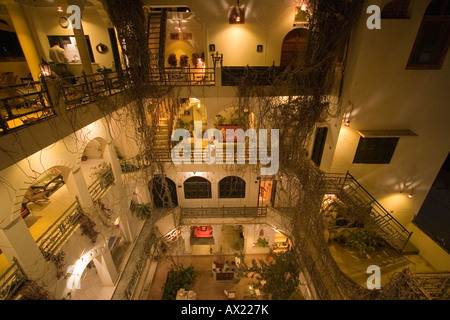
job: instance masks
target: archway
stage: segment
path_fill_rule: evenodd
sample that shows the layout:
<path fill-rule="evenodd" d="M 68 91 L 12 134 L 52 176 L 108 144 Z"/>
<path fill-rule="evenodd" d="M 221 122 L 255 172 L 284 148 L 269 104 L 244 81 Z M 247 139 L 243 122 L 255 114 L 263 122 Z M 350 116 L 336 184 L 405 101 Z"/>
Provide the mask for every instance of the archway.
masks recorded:
<path fill-rule="evenodd" d="M 155 175 L 149 183 L 149 188 L 152 194 L 154 207 L 159 209 L 166 208 L 170 208 L 169 195 L 173 207 L 178 207 L 178 202 L 176 186 L 175 182 L 169 178 L 165 177 L 161 175 Z M 167 192 L 165 191 L 167 187 Z"/>
<path fill-rule="evenodd" d="M 287 67 L 294 63 L 303 59 L 306 51 L 308 40 L 308 30 L 304 28 L 297 28 L 292 30 L 284 37 L 281 50 L 280 66 Z"/>

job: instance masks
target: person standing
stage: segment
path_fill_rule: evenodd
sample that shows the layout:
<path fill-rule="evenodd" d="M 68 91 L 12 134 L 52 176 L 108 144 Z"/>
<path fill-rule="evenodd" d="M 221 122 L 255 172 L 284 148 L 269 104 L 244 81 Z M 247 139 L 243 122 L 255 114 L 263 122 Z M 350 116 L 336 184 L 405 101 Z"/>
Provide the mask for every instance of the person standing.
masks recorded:
<path fill-rule="evenodd" d="M 49 51 L 49 56 L 51 60 L 55 63 L 55 72 L 60 75 L 64 77 L 64 74 L 68 72 L 67 65 L 69 61 L 66 54 L 64 49 L 60 47 L 58 42 L 57 41 L 53 41 L 51 47 Z"/>

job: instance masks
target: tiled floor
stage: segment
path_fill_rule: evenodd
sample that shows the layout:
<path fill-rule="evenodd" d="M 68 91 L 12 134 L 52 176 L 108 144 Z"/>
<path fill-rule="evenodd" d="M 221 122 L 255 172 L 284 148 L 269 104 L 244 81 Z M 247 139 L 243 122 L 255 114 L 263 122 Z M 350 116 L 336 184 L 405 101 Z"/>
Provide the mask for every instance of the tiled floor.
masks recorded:
<path fill-rule="evenodd" d="M 197 300 L 227 300 L 223 290 L 231 291 L 235 291 L 237 300 L 247 299 L 251 296 L 249 286 L 254 280 L 249 278 L 243 279 L 237 284 L 232 281 L 216 281 L 211 272 L 212 262 L 221 259 L 230 261 L 234 259 L 234 255 L 219 255 L 197 256 L 192 255 L 190 256 L 174 256 L 172 261 L 179 265 L 181 264 L 185 267 L 192 265 L 196 273 L 196 277 L 192 288 L 190 289 L 197 293 Z M 163 286 L 166 280 L 167 274 L 172 264 L 171 260 L 168 259 L 160 262 L 157 268 L 148 298 L 148 300 L 161 300 L 163 293 Z M 249 262 L 253 259 L 265 259 L 266 255 L 248 255 L 245 260 Z"/>

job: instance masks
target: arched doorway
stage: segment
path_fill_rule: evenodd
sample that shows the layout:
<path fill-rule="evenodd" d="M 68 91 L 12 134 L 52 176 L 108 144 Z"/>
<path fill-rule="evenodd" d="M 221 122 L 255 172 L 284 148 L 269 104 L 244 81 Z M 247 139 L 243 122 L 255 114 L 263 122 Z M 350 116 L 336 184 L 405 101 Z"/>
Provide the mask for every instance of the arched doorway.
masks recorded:
<path fill-rule="evenodd" d="M 175 182 L 169 178 L 165 177 L 163 181 L 163 175 L 155 175 L 149 183 L 149 189 L 151 188 L 152 195 L 153 199 L 153 203 L 155 207 L 160 209 L 165 208 L 170 208 L 170 203 L 168 195 L 170 196 L 172 207 L 177 207 L 178 205 L 176 186 Z M 166 192 L 166 185 L 167 187 L 168 194 Z"/>
<path fill-rule="evenodd" d="M 287 34 L 283 40 L 282 47 L 280 62 L 280 66 L 286 67 L 290 65 L 294 62 L 304 57 L 306 51 L 308 40 L 308 30 L 304 28 L 297 28 L 292 30 Z"/>

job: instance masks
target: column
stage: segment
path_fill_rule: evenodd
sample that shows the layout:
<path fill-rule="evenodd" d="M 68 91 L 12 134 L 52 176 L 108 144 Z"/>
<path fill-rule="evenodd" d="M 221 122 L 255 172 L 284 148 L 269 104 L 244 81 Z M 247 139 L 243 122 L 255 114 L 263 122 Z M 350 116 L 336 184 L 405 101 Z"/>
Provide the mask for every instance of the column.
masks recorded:
<path fill-rule="evenodd" d="M 35 81 L 39 80 L 39 76 L 40 70 L 39 66 L 40 62 L 40 56 L 35 42 L 32 36 L 32 32 L 23 8 L 21 4 L 13 2 L 7 2 L 6 5 L 7 9 L 15 30 L 23 52 L 25 56 L 27 63 L 33 78 Z"/>
<path fill-rule="evenodd" d="M 214 251 L 216 254 L 220 254 L 222 250 L 221 240 L 222 238 L 222 234 L 221 225 L 217 225 L 213 226 L 213 231 L 214 247 Z"/>
<path fill-rule="evenodd" d="M 191 234 L 190 231 L 190 227 L 188 226 L 184 226 L 183 230 L 181 231 L 181 235 L 184 241 L 184 245 L 185 245 L 184 249 L 185 253 L 186 253 L 190 254 L 191 252 L 190 238 Z"/>
<path fill-rule="evenodd" d="M 73 28 L 73 32 L 77 43 L 77 47 L 80 55 L 80 58 L 84 72 L 89 75 L 94 73 L 92 67 L 90 56 L 82 24 L 82 21 L 80 21 L 80 29 Z M 66 1 L 68 0 L 59 0 L 60 4 L 64 12 L 67 12 L 67 7 L 72 4 L 80 7 L 81 14 L 84 8 L 81 1 L 72 0 Z"/>
<path fill-rule="evenodd" d="M 70 194 L 77 196 L 80 204 L 82 208 L 91 208 L 93 205 L 92 199 L 87 186 L 82 170 L 80 166 L 72 170 L 67 179 L 66 184 Z"/>
<path fill-rule="evenodd" d="M 117 186 L 121 186 L 123 182 L 122 179 L 122 172 L 120 163 L 118 159 L 112 142 L 111 142 L 107 144 L 107 145 L 104 152 L 104 160 L 111 165 L 111 168 L 115 179 L 115 183 Z"/>
<path fill-rule="evenodd" d="M 243 225 L 244 245 L 244 253 L 248 253 L 252 252 L 253 248 L 253 244 L 255 241 L 254 237 L 255 229 L 253 225 Z"/>
<path fill-rule="evenodd" d="M 114 264 L 110 250 L 106 247 L 104 252 L 101 256 L 94 258 L 94 264 L 96 268 L 101 281 L 104 286 L 113 286 L 117 278 L 118 274 L 117 270 Z"/>
<path fill-rule="evenodd" d="M 20 265 L 29 278 L 33 280 L 37 280 L 41 279 L 46 271 L 46 261 L 38 247 L 22 217 L 20 215 L 19 217 L 6 226 L 0 229 L 0 247 L 8 261 L 12 264 L 14 256 L 17 259 Z"/>

